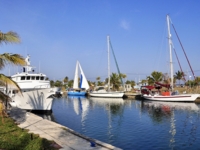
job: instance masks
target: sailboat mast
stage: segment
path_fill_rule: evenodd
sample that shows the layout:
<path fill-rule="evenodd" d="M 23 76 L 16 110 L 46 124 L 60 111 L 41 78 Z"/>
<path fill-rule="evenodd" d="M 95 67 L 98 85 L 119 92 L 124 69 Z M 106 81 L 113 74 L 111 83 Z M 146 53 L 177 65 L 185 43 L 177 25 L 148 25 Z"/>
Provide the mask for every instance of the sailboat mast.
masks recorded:
<path fill-rule="evenodd" d="M 109 36 L 107 36 L 107 40 L 108 52 L 108 90 L 110 90 L 110 58 L 109 53 L 110 49 L 109 51 L 110 47 L 110 44 L 109 46 L 110 41 Z"/>
<path fill-rule="evenodd" d="M 170 82 L 171 85 L 172 90 L 173 88 L 173 69 L 172 54 L 172 43 L 171 39 L 170 26 L 170 20 L 169 15 L 167 15 L 167 19 L 168 31 L 168 37 L 169 47 L 170 61 L 170 70 L 171 84 Z"/>

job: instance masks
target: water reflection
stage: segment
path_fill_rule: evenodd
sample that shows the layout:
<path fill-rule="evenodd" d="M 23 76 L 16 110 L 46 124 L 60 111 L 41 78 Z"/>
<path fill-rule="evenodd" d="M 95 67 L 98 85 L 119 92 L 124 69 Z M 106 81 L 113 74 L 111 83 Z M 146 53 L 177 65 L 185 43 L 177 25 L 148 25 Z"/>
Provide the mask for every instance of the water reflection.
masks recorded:
<path fill-rule="evenodd" d="M 53 114 L 54 113 L 34 113 L 37 115 L 43 118 L 44 119 L 45 119 L 55 122 L 55 118 Z"/>
<path fill-rule="evenodd" d="M 111 104 L 123 104 L 124 102 L 125 101 L 121 98 L 108 98 L 94 97 L 90 97 L 89 99 L 93 101 L 95 103 L 100 105 Z"/>
<path fill-rule="evenodd" d="M 94 105 L 97 105 L 101 106 L 106 107 L 109 112 L 114 115 L 118 115 L 117 114 L 121 115 L 122 111 L 122 107 L 124 104 L 124 100 L 121 98 L 103 98 L 91 97 L 88 99 L 92 101 Z"/>
<path fill-rule="evenodd" d="M 68 100 L 74 101 L 73 102 L 74 110 L 77 115 L 81 114 L 81 122 L 83 123 L 85 120 L 87 116 L 89 106 L 89 102 L 85 96 L 68 96 Z"/>
<path fill-rule="evenodd" d="M 181 111 L 190 113 L 193 112 L 198 112 L 199 110 L 199 106 L 194 103 L 175 102 L 167 102 L 149 101 L 143 101 L 141 105 L 141 109 L 144 113 L 148 112 L 152 117 L 153 121 L 158 122 L 162 122 L 163 119 L 168 118 L 172 118 L 170 117 L 174 114 L 172 112 L 175 110 L 181 112 Z"/>
<path fill-rule="evenodd" d="M 170 110 L 175 109 L 175 110 L 179 110 L 198 111 L 199 109 L 199 107 L 194 103 L 178 102 L 167 102 L 151 101 L 143 101 L 144 106 L 151 108 L 157 109 L 161 109 L 163 113 L 164 112 L 170 112 Z"/>
<path fill-rule="evenodd" d="M 169 142 L 169 147 L 171 147 L 171 149 L 174 149 L 176 140 L 175 141 L 176 137 L 177 129 L 178 131 L 182 128 L 182 135 L 183 133 L 187 136 L 183 138 L 189 137 L 188 136 L 188 135 L 193 137 L 193 139 L 192 141 L 190 136 L 186 141 L 190 143 L 188 144 L 191 145 L 195 142 L 197 137 L 195 135 L 196 130 L 198 126 L 199 118 L 198 116 L 196 119 L 194 119 L 191 114 L 191 113 L 195 113 L 198 115 L 199 111 L 199 107 L 195 103 L 177 102 L 168 102 L 148 101 L 143 101 L 142 106 L 143 106 L 142 109 L 144 110 L 148 110 L 148 112 L 153 122 L 162 123 L 165 118 L 169 118 L 170 122 L 170 128 L 169 133 L 171 136 Z M 176 123 L 179 118 L 176 118 L 176 114 L 178 115 L 177 111 L 178 112 L 180 113 L 180 112 L 188 114 L 187 115 L 187 116 L 183 122 L 185 124 L 178 125 L 181 123 Z"/>
<path fill-rule="evenodd" d="M 56 99 L 54 100 L 53 107 L 53 114 L 55 117 L 56 122 L 68 127 L 84 135 L 116 146 L 128 150 L 133 148 L 138 150 L 149 149 L 157 150 L 160 149 L 200 149 L 199 143 L 200 135 L 200 129 L 199 104 L 190 103 L 165 102 L 130 100 L 125 100 L 117 98 L 111 98 L 79 97 L 69 96 Z"/>
<path fill-rule="evenodd" d="M 106 133 L 106 142 L 108 143 L 112 143 L 115 141 L 113 140 L 119 139 L 120 132 L 121 130 L 121 126 L 123 122 L 124 104 L 124 100 L 121 98 L 104 98 L 90 97 L 89 100 L 91 101 L 95 108 L 97 107 L 101 107 L 106 110 L 107 114 L 107 119 L 104 119 L 104 122 L 105 120 L 107 124 L 105 124 L 105 126 L 101 129 L 105 131 Z M 105 139 L 105 134 L 104 137 Z"/>

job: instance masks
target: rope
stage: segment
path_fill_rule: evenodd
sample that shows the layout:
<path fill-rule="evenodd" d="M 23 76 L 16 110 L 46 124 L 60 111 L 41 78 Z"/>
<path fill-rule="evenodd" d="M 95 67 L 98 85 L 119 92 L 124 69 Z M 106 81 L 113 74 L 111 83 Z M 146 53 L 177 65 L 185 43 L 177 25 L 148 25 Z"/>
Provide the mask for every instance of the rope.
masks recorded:
<path fill-rule="evenodd" d="M 182 44 L 179 37 L 173 24 L 172 25 L 172 21 L 171 23 L 173 28 L 175 32 L 181 46 L 186 58 L 192 72 L 194 78 L 195 80 L 195 76 L 193 70 L 191 66 L 188 58 Z"/>
<path fill-rule="evenodd" d="M 115 53 L 114 55 L 114 50 L 113 50 L 111 42 L 109 40 L 110 45 L 114 58 L 115 62 L 117 67 L 118 73 L 119 74 L 122 85 L 124 86 L 124 85 L 121 75 L 118 65 L 117 61 L 116 60 Z"/>

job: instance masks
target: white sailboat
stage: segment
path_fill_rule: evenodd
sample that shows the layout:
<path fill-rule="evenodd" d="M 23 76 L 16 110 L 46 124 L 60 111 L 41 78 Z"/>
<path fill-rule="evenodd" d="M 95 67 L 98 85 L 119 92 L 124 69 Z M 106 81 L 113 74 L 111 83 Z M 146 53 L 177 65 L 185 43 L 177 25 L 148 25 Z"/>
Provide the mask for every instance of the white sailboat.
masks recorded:
<path fill-rule="evenodd" d="M 105 97 L 110 98 L 108 97 L 113 98 L 115 97 L 116 98 L 122 98 L 124 94 L 124 92 L 122 91 L 110 91 L 110 60 L 109 56 L 110 50 L 109 51 L 110 47 L 110 41 L 109 36 L 107 36 L 108 50 L 108 90 L 104 89 L 106 88 L 101 88 L 97 90 L 90 93 L 90 96 L 95 97 Z"/>
<path fill-rule="evenodd" d="M 77 61 L 75 71 L 74 81 L 73 86 L 73 90 L 69 91 L 68 90 L 68 95 L 70 95 L 81 96 L 86 95 L 86 90 L 90 89 L 89 88 L 89 85 L 84 73 L 80 64 L 79 61 Z M 79 79 L 78 81 L 79 73 L 79 68 L 80 70 L 80 75 L 81 73 L 80 82 L 80 86 L 79 83 Z"/>
<path fill-rule="evenodd" d="M 192 102 L 196 100 L 200 95 L 200 94 L 179 94 L 176 92 L 172 92 L 166 95 L 160 95 L 159 93 L 152 95 L 154 94 L 146 94 L 142 95 L 143 97 L 144 98 L 148 100 L 163 101 L 168 101 L 185 102 Z M 168 33 L 169 50 L 170 54 L 170 71 L 171 82 L 170 84 L 172 90 L 173 88 L 173 70 L 172 53 L 172 42 L 170 30 L 170 19 L 168 14 L 167 17 Z"/>

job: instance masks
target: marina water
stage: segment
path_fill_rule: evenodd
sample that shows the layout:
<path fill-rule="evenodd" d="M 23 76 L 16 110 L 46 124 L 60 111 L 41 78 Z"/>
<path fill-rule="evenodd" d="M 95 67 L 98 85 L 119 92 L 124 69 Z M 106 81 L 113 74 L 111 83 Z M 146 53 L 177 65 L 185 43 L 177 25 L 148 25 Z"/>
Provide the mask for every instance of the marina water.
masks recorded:
<path fill-rule="evenodd" d="M 152 101 L 131 100 L 98 98 L 86 97 L 67 97 L 55 98 L 53 102 L 53 111 L 52 115 L 55 121 L 76 131 L 86 136 L 108 143 L 125 150 L 133 150 L 131 149 L 143 150 L 178 149 L 200 149 L 200 105 L 193 103 L 158 102 Z"/>

